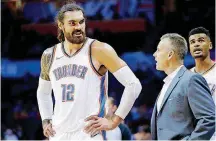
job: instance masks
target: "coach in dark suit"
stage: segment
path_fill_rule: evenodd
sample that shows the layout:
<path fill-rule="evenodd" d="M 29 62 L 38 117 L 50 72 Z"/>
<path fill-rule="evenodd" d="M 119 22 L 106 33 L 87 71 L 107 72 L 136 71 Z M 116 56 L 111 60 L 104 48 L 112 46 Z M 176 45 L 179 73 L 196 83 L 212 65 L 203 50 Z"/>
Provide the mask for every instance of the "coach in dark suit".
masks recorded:
<path fill-rule="evenodd" d="M 155 59 L 157 63 L 156 66 L 157 70 L 163 71 L 168 75 L 164 80 L 164 84 L 162 89 L 156 101 L 152 116 L 151 123 L 151 132 L 153 141 L 154 140 L 209 140 L 212 136 L 215 131 L 215 106 L 207 83 L 201 75 L 193 73 L 186 69 L 183 65 L 183 61 L 184 57 L 187 53 L 187 43 L 183 37 L 177 34 L 166 34 L 162 36 L 157 48 L 157 50 L 154 54 Z"/>

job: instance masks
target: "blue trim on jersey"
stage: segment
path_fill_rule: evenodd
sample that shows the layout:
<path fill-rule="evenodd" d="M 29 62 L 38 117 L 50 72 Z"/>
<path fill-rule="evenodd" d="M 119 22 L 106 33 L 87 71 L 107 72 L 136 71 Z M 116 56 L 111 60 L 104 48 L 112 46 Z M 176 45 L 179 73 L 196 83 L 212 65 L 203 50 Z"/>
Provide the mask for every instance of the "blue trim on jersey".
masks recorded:
<path fill-rule="evenodd" d="M 105 93 L 105 85 L 104 87 L 106 75 L 104 75 L 101 79 L 101 83 L 100 88 L 101 92 L 100 93 L 100 109 L 98 117 L 99 116 L 100 117 L 104 117 L 105 115 L 105 104 L 106 100 Z"/>
<path fill-rule="evenodd" d="M 81 51 L 81 50 L 84 46 L 86 43 L 88 39 L 88 37 L 86 37 L 85 40 L 80 49 L 79 49 L 72 55 L 70 57 L 69 53 L 68 55 L 64 47 L 64 42 L 60 43 L 62 44 L 61 47 L 62 50 L 64 55 L 65 55 L 70 58 L 74 56 L 80 51 Z"/>
<path fill-rule="evenodd" d="M 95 72 L 100 76 L 104 76 L 100 74 L 95 67 L 92 60 L 92 45 L 95 40 L 93 40 L 90 45 L 90 49 L 89 53 L 90 59 L 90 63 Z"/>
<path fill-rule="evenodd" d="M 104 140 L 107 140 L 106 135 L 106 131 L 102 131 L 102 136 Z"/>
<path fill-rule="evenodd" d="M 104 117 L 105 115 L 105 109 L 106 97 L 105 92 L 106 94 L 105 89 L 105 83 L 106 75 L 105 75 L 101 78 L 100 91 L 101 89 L 100 96 L 100 100 L 99 98 L 100 104 L 100 108 L 99 115 L 97 116 L 101 117 Z M 102 136 L 104 140 L 108 140 L 106 138 L 106 132 L 104 131 L 102 131 Z"/>

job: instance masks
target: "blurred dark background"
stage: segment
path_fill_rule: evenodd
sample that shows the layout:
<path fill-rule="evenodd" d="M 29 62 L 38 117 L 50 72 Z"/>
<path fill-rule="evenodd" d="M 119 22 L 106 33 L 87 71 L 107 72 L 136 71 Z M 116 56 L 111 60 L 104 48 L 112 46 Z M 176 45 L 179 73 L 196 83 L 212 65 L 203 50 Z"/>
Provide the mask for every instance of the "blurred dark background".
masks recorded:
<path fill-rule="evenodd" d="M 153 55 L 161 36 L 166 33 L 175 32 L 180 34 L 188 40 L 188 32 L 193 28 L 200 26 L 207 28 L 210 32 L 213 45 L 215 45 L 215 0 L 197 1 L 199 0 L 76 0 L 76 2 L 84 8 L 88 19 L 87 35 L 112 45 L 122 59 L 125 60 L 130 67 L 141 81 L 143 87 L 142 91 L 133 108 L 125 121 L 134 135 L 133 139 L 149 139 L 146 135 L 149 131 L 150 120 L 153 106 L 159 92 L 162 86 L 162 81 L 165 76 L 162 72 L 156 71 Z M 63 2 L 62 0 L 1 0 L 1 83 L 2 89 L 1 100 L 1 139 L 20 140 L 40 140 L 45 139 L 42 133 L 41 121 L 38 109 L 36 95 L 40 70 L 40 58 L 44 50 L 59 42 L 56 37 L 57 32 L 54 20 L 56 15 Z M 109 95 L 116 99 L 119 104 L 123 89 L 121 85 L 110 73 L 109 80 Z M 186 67 L 190 68 L 195 64 L 189 53 L 184 62 Z M 211 56 L 214 61 L 215 57 L 215 46 L 211 52 Z"/>

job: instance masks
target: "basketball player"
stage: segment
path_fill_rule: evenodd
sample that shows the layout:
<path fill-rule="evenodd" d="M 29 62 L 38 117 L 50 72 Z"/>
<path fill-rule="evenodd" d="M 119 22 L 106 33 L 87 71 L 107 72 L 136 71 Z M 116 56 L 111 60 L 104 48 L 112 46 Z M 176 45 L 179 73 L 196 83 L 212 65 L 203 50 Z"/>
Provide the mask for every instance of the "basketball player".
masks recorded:
<path fill-rule="evenodd" d="M 210 88 L 214 101 L 215 103 L 216 89 L 216 67 L 215 63 L 210 57 L 210 51 L 212 48 L 212 43 L 210 38 L 210 34 L 208 30 L 202 27 L 192 29 L 189 33 L 189 38 L 190 52 L 192 56 L 195 60 L 195 68 L 194 66 L 191 70 L 194 72 L 201 74 L 206 80 Z"/>
<path fill-rule="evenodd" d="M 212 96 L 215 104 L 216 104 L 215 98 L 216 96 L 216 67 L 215 63 L 210 57 L 210 51 L 212 48 L 212 43 L 210 38 L 210 34 L 208 30 L 202 27 L 192 29 L 189 33 L 189 38 L 190 52 L 192 56 L 195 60 L 195 67 L 192 68 L 191 71 L 201 74 L 206 80 L 208 84 L 211 91 Z M 216 135 L 214 132 L 214 134 L 211 139 L 211 140 L 215 140 L 216 139 Z"/>
<path fill-rule="evenodd" d="M 81 140 L 102 139 L 105 135 L 105 130 L 111 130 L 117 127 L 127 115 L 132 107 L 142 88 L 140 82 L 124 61 L 120 59 L 113 48 L 109 44 L 101 42 L 97 40 L 86 37 L 86 21 L 83 9 L 74 3 L 70 3 L 62 6 L 59 12 L 58 12 L 56 20 L 58 25 L 58 38 L 60 42 L 54 46 L 45 50 L 41 59 L 41 72 L 37 94 L 38 103 L 43 125 L 43 134 L 51 140 Z M 105 119 L 105 103 L 107 96 L 107 74 L 109 70 L 121 84 L 125 86 L 120 105 L 113 116 L 112 120 Z M 96 133 L 89 133 L 84 131 L 84 127 L 94 120 L 87 122 L 86 123 L 85 118 L 93 116 L 98 120 L 103 121 L 101 125 L 101 131 Z M 55 106 L 53 112 L 53 104 L 51 96 L 51 92 L 53 89 L 55 100 Z"/>

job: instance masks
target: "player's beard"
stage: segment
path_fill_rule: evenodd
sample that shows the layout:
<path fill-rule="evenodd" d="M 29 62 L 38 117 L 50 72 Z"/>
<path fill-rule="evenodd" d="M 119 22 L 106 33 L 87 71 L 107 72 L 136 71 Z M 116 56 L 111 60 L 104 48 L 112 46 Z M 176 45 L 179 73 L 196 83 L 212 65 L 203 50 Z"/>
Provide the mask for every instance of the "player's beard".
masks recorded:
<path fill-rule="evenodd" d="M 75 30 L 71 33 L 69 33 L 64 31 L 64 35 L 67 40 L 73 44 L 82 44 L 85 40 L 85 36 L 86 38 L 85 32 L 84 32 L 81 30 Z M 81 36 L 77 36 L 74 34 L 78 33 L 79 31 L 81 34 Z"/>

